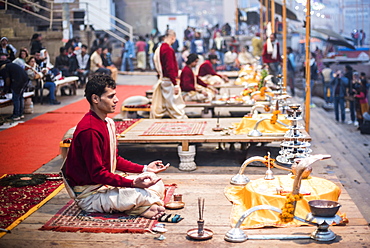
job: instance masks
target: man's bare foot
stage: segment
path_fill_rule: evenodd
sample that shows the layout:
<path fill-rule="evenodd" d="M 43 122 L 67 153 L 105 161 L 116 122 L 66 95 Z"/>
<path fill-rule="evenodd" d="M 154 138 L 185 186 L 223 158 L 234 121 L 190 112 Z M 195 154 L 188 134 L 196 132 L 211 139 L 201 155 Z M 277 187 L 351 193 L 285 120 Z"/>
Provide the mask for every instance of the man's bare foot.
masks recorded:
<path fill-rule="evenodd" d="M 154 204 L 151 206 L 145 211 L 141 214 L 141 216 L 149 219 L 157 219 L 161 217 L 164 213 L 165 212 L 165 208 L 163 206 L 159 206 L 159 205 Z"/>

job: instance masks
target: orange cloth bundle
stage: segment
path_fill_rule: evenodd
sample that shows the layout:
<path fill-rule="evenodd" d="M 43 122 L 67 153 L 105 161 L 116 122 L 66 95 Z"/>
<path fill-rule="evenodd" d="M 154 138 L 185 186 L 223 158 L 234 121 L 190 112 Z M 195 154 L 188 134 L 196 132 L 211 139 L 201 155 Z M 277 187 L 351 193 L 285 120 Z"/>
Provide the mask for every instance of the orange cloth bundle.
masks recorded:
<path fill-rule="evenodd" d="M 255 126 L 257 122 L 258 121 L 264 118 L 269 118 L 269 119 L 262 121 L 258 126 L 257 130 L 263 133 L 279 133 L 283 134 L 290 130 L 286 127 L 278 123 L 274 124 L 269 123 L 273 114 L 260 114 L 259 113 L 258 118 L 246 117 L 243 118 L 240 123 L 236 123 L 235 133 L 238 134 L 247 134 L 254 129 Z M 285 115 L 280 114 L 282 115 L 278 115 L 278 120 L 290 126 L 291 122 L 292 121 L 285 119 Z"/>

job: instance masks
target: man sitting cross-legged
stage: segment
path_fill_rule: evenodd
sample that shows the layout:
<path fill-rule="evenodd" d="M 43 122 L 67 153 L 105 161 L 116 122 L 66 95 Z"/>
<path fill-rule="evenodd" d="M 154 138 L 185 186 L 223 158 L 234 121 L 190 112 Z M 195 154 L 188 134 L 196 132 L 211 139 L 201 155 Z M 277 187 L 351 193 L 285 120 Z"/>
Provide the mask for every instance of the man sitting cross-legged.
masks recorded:
<path fill-rule="evenodd" d="M 168 165 L 164 166 L 161 161 L 154 161 L 147 165 L 140 165 L 124 159 L 117 154 L 115 126 L 113 120 L 106 116 L 110 113 L 114 113 L 118 103 L 118 99 L 116 95 L 116 83 L 109 75 L 93 75 L 86 85 L 85 96 L 90 105 L 90 110 L 77 125 L 67 157 L 62 169 L 65 184 L 69 194 L 77 203 L 79 207 L 88 212 L 124 212 L 130 215 L 139 215 L 148 218 L 157 219 L 164 214 L 163 200 L 164 194 L 164 184 L 156 174 L 167 169 Z M 124 172 L 143 173 L 136 177 L 126 177 Z"/>

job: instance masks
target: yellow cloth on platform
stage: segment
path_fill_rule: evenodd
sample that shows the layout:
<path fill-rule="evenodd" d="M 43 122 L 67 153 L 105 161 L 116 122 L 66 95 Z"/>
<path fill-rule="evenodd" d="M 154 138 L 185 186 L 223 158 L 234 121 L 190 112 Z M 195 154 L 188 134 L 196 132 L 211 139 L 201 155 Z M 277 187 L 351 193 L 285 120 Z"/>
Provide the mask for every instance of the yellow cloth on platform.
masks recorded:
<path fill-rule="evenodd" d="M 294 176 L 288 175 L 284 175 L 282 176 L 275 176 L 275 180 L 266 180 L 262 179 L 253 180 L 245 186 L 228 186 L 224 192 L 228 200 L 233 203 L 231 214 L 231 224 L 233 228 L 241 216 L 246 210 L 259 205 L 270 205 L 282 209 L 286 200 L 286 196 L 278 195 L 276 189 L 282 185 L 284 191 L 291 191 L 293 187 Z M 308 202 L 312 200 L 323 199 L 328 200 L 337 201 L 341 192 L 340 188 L 332 182 L 325 179 L 314 177 L 310 177 L 307 179 L 303 179 L 301 183 L 301 193 L 309 191 L 310 195 L 304 195 L 302 200 L 298 201 L 294 216 L 305 218 L 310 211 Z M 266 226 L 284 227 L 306 225 L 305 223 L 298 221 L 294 219 L 292 222 L 286 223 L 280 222 L 279 213 L 268 210 L 258 210 L 245 219 L 245 220 L 241 226 L 242 229 L 253 228 L 260 228 Z"/>
<path fill-rule="evenodd" d="M 264 118 L 269 118 L 269 120 L 265 120 L 260 123 L 259 124 L 257 130 L 263 133 L 282 133 L 282 134 L 288 131 L 289 129 L 281 124 L 277 123 L 275 124 L 271 124 L 270 121 L 272 114 L 259 114 L 257 118 L 247 117 L 243 117 L 240 123 L 237 124 L 235 130 L 234 129 L 235 134 L 247 134 L 254 129 L 255 126 L 257 122 L 258 121 Z M 285 115 L 278 115 L 278 120 L 290 126 L 291 122 L 292 121 L 285 119 Z"/>

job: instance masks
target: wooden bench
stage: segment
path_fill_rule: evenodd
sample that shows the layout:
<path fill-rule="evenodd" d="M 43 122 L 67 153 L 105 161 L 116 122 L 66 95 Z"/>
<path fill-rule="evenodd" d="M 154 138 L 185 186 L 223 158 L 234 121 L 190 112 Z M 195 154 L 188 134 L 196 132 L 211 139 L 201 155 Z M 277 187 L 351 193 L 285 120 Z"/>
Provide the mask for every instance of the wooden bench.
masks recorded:
<path fill-rule="evenodd" d="M 78 82 L 79 78 L 76 76 L 69 76 L 71 77 L 66 77 L 60 80 L 54 81 L 54 82 L 56 86 L 56 92 L 58 92 L 61 87 L 66 86 L 70 86 L 71 88 L 71 93 L 74 95 L 76 95 L 77 88 L 78 86 Z M 44 87 L 43 84 L 41 88 L 40 86 L 40 92 L 39 97 L 40 95 L 40 101 L 42 105 L 43 101 L 43 93 Z"/>
<path fill-rule="evenodd" d="M 77 85 L 78 87 L 78 82 L 79 78 L 76 76 L 69 76 L 71 77 L 66 77 L 63 79 L 55 81 L 54 82 L 56 85 L 56 91 L 57 91 L 61 88 L 59 87 L 67 86 L 71 86 L 73 96 L 74 95 L 76 95 Z"/>
<path fill-rule="evenodd" d="M 24 110 L 25 113 L 33 113 L 32 98 L 33 95 L 34 97 L 34 92 L 24 92 L 23 96 L 25 101 Z M 12 94 L 10 93 L 5 95 L 6 99 L 0 99 L 0 108 L 3 108 L 8 106 L 13 105 L 12 98 Z"/>

